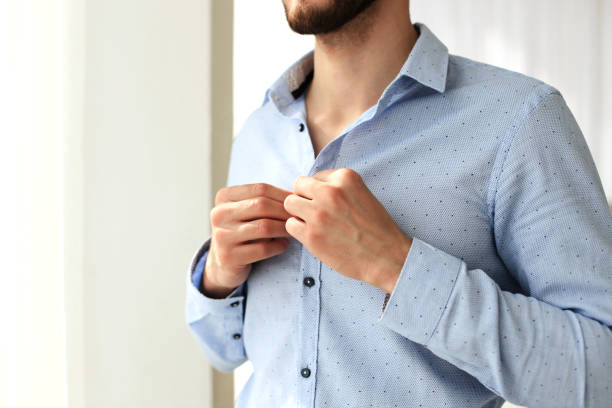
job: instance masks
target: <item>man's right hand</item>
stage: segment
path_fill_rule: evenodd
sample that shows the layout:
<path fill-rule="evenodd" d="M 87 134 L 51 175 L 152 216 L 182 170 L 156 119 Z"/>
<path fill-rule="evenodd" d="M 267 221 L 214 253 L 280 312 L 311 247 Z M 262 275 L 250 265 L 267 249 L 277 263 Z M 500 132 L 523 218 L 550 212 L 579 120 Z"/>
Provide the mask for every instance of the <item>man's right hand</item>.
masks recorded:
<path fill-rule="evenodd" d="M 213 298 L 224 298 L 246 280 L 251 270 L 252 263 L 282 253 L 288 246 L 289 235 L 285 228 L 285 221 L 292 216 L 283 207 L 284 198 L 293 192 L 265 183 L 254 183 L 221 188 L 216 194 L 215 207 L 210 211 L 211 230 L 211 242 L 202 281 L 202 293 Z"/>

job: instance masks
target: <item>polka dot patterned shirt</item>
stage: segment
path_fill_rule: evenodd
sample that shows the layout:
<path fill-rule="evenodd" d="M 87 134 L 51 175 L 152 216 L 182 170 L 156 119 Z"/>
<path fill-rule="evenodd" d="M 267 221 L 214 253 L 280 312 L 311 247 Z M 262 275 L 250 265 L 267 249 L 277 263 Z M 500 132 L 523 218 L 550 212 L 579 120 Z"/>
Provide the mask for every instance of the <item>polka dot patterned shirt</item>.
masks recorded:
<path fill-rule="evenodd" d="M 212 366 L 227 373 L 249 359 L 255 369 L 236 401 L 237 407 L 500 407 L 505 400 L 529 407 L 609 407 L 612 401 L 612 220 L 598 174 L 582 133 L 558 89 L 524 75 L 452 55 L 425 25 L 416 23 L 419 38 L 396 78 L 385 89 L 377 104 L 368 109 L 315 156 L 305 119 L 304 90 L 313 74 L 313 50 L 297 61 L 266 91 L 262 105 L 249 116 L 233 142 L 227 185 L 265 182 L 290 190 L 296 177 L 332 168 L 353 168 L 413 242 L 392 293 L 342 275 L 325 265 L 293 238 L 284 253 L 255 263 L 248 280 L 223 299 L 206 298 L 198 290 L 210 238 L 195 252 L 187 277 L 186 316 L 188 327 Z"/>

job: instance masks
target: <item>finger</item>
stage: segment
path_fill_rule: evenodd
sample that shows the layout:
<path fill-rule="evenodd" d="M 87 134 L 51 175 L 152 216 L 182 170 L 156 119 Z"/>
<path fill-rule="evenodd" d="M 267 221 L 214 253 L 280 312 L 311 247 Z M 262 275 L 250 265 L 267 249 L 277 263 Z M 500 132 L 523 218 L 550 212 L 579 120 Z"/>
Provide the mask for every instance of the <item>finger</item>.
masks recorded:
<path fill-rule="evenodd" d="M 235 202 L 227 202 L 219 204 L 212 209 L 210 215 L 211 225 L 218 227 L 235 228 L 235 224 L 262 218 L 267 218 L 276 219 L 284 221 L 291 216 L 284 207 L 283 203 L 271 199 L 267 197 L 260 197 L 262 196 Z"/>
<path fill-rule="evenodd" d="M 320 181 L 328 181 L 331 174 L 337 170 L 338 169 L 325 169 L 327 170 L 322 170 L 314 174 L 312 177 L 313 178 Z"/>
<path fill-rule="evenodd" d="M 323 182 L 312 177 L 300 176 L 296 178 L 293 184 L 293 193 L 309 199 L 314 199 L 315 195 L 315 189 Z"/>
<path fill-rule="evenodd" d="M 305 234 L 306 226 L 305 222 L 294 217 L 290 217 L 286 222 L 285 227 L 288 233 L 300 242 L 304 243 L 305 239 Z"/>
<path fill-rule="evenodd" d="M 288 213 L 292 216 L 297 217 L 303 220 L 306 220 L 310 218 L 309 216 L 312 212 L 313 208 L 312 200 L 305 198 L 295 194 L 291 194 L 286 197 L 284 201 L 284 207 Z"/>
<path fill-rule="evenodd" d="M 271 238 L 290 237 L 290 235 L 285 228 L 285 220 L 279 220 L 267 219 L 259 219 L 252 221 L 243 223 L 235 230 L 237 238 L 237 242 L 243 242 L 265 238 Z"/>
<path fill-rule="evenodd" d="M 217 192 L 216 199 L 216 205 L 223 202 L 244 200 L 250 198 L 261 196 L 267 197 L 277 201 L 282 202 L 287 195 L 292 193 L 292 192 L 267 183 L 252 183 L 226 187 L 224 187 Z"/>
<path fill-rule="evenodd" d="M 257 197 L 232 203 L 229 211 L 232 221 L 240 221 L 238 222 L 248 221 L 261 218 L 270 218 L 274 219 L 285 220 L 291 216 L 284 207 L 283 203 L 272 199 L 268 197 Z"/>
<path fill-rule="evenodd" d="M 267 239 L 239 245 L 234 248 L 236 259 L 239 259 L 241 264 L 246 265 L 277 255 L 283 252 L 287 249 L 289 242 L 288 238 L 278 238 L 280 239 L 268 240 Z"/>

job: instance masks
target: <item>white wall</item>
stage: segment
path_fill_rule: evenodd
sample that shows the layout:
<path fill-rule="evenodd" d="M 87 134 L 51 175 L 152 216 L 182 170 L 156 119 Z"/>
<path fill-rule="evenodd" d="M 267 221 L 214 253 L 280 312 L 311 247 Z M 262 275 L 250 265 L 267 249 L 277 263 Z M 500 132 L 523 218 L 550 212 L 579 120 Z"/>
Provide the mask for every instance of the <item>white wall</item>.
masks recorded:
<path fill-rule="evenodd" d="M 210 368 L 189 333 L 184 321 L 184 279 L 191 257 L 206 236 L 210 198 L 208 162 L 210 135 L 210 43 L 210 0 L 87 0 L 86 46 L 85 119 L 83 143 L 83 245 L 84 253 L 83 306 L 85 345 L 85 398 L 87 407 L 203 407 L 210 402 Z"/>
<path fill-rule="evenodd" d="M 60 172 L 58 150 L 61 138 L 58 128 L 59 123 L 55 108 L 58 90 L 54 83 L 57 75 L 56 13 L 55 4 L 32 0 L 12 3 L 0 2 L 0 46 L 0 124 L 2 176 L 1 246 L 0 291 L 2 333 L 0 343 L 0 406 L 19 407 L 49 406 L 58 407 L 65 403 L 63 330 L 64 322 L 62 295 L 61 245 L 57 238 L 62 229 L 58 216 L 60 212 Z"/>
<path fill-rule="evenodd" d="M 192 255 L 206 237 L 211 198 L 209 162 L 210 146 L 210 0 L 0 0 L 0 180 L 3 192 L 0 215 L 1 234 L 0 303 L 0 407 L 20 408 L 211 407 L 211 368 L 188 331 L 184 318 L 185 278 Z"/>
<path fill-rule="evenodd" d="M 234 0 L 234 133 L 238 132 L 248 115 L 262 103 L 266 89 L 275 81 L 290 64 L 314 47 L 314 38 L 310 36 L 304 36 L 291 31 L 287 24 L 281 0 L 263 1 Z"/>

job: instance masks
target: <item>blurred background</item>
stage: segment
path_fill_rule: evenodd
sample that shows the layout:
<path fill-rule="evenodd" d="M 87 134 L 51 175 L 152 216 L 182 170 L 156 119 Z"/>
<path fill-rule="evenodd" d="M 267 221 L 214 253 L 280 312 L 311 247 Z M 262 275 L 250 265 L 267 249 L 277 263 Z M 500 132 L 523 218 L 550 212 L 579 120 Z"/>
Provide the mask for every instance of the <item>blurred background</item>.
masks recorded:
<path fill-rule="evenodd" d="M 260 106 L 266 89 L 292 63 L 313 47 L 313 37 L 296 35 L 287 26 L 281 1 L 203 0 L 0 0 L 0 178 L 6 200 L 0 200 L 1 249 L 0 290 L 0 407 L 210 407 L 229 408 L 253 369 L 248 361 L 229 375 L 214 370 L 206 361 L 184 325 L 185 278 L 192 256 L 209 234 L 209 213 L 216 191 L 225 184 L 231 141 L 250 112 Z M 448 47 L 450 52 L 534 76 L 560 89 L 586 137 L 609 200 L 612 195 L 612 0 L 513 0 L 411 0 L 412 20 L 425 23 Z"/>

